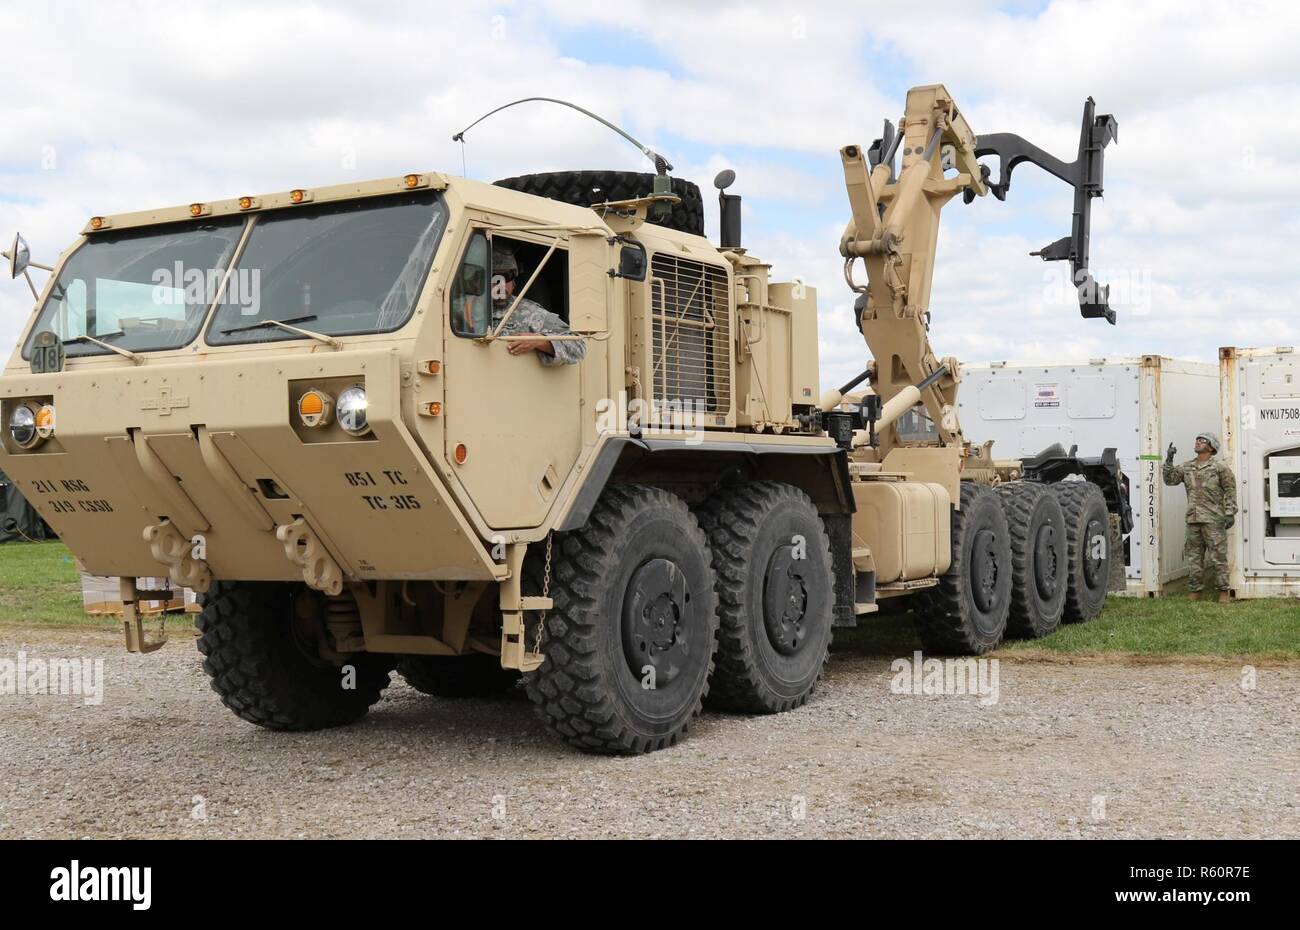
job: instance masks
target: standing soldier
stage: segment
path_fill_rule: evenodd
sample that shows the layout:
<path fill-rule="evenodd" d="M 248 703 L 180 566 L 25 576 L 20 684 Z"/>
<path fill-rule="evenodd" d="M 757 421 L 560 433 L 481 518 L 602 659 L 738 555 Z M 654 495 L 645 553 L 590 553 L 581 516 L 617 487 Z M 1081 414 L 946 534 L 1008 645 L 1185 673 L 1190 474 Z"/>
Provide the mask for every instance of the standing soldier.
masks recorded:
<path fill-rule="evenodd" d="M 1163 480 L 1166 485 L 1184 484 L 1188 499 L 1184 556 L 1192 571 L 1188 581 L 1189 600 L 1200 600 L 1204 573 L 1213 569 L 1219 603 L 1229 603 L 1227 531 L 1234 523 L 1237 506 L 1235 476 L 1227 464 L 1215 458 L 1220 446 L 1218 438 L 1214 433 L 1205 432 L 1197 435 L 1195 442 L 1196 458 L 1177 466 L 1173 464 L 1177 449 L 1170 443 L 1163 469 Z"/>

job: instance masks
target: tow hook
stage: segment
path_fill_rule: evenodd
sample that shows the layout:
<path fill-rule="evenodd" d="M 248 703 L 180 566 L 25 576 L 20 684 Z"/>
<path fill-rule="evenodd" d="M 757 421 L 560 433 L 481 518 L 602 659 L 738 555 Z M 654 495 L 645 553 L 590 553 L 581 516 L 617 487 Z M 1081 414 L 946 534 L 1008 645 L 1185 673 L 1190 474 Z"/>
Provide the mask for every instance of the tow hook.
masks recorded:
<path fill-rule="evenodd" d="M 210 569 L 205 561 L 194 557 L 195 544 L 183 536 L 169 520 L 165 519 L 159 524 L 150 526 L 144 530 L 143 537 L 149 544 L 153 558 L 168 569 L 168 575 L 173 585 L 190 588 L 199 593 L 205 593 L 210 586 L 212 578 Z"/>
<path fill-rule="evenodd" d="M 305 582 L 313 589 L 335 598 L 342 592 L 343 584 L 342 570 L 326 549 L 317 536 L 300 516 L 291 523 L 278 526 L 275 532 L 276 538 L 283 544 L 286 557 L 293 563 L 301 568 Z"/>

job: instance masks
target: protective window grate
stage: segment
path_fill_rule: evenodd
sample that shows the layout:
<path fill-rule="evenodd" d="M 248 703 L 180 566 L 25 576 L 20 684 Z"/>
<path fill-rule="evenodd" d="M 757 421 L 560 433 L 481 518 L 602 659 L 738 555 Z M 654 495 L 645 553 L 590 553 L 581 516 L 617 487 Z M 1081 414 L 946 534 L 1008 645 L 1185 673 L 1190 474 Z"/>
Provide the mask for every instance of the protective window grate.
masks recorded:
<path fill-rule="evenodd" d="M 653 398 L 656 406 L 679 407 L 698 413 L 725 414 L 730 410 L 731 374 L 728 286 L 726 273 L 722 268 L 665 254 L 655 254 L 652 261 L 651 302 Z"/>

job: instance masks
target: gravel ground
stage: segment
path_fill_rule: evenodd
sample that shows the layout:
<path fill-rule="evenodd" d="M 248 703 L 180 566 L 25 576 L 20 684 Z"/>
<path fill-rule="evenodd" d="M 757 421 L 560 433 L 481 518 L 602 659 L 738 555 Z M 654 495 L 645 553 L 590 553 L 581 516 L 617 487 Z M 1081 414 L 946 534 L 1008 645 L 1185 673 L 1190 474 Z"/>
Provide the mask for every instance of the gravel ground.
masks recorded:
<path fill-rule="evenodd" d="M 787 715 L 759 718 L 707 713 L 677 748 L 638 758 L 599 758 L 575 753 L 545 734 L 522 695 L 491 701 L 443 701 L 423 696 L 396 679 L 379 705 L 357 726 L 317 734 L 266 733 L 233 717 L 210 690 L 187 633 L 150 656 L 127 656 L 115 635 L 100 632 L 0 628 L 0 658 L 104 657 L 104 702 L 89 707 L 77 696 L 0 695 L 0 837 L 1300 837 L 1300 664 L 1260 666 L 1253 691 L 1242 688 L 1243 666 L 1231 662 L 1127 663 L 1117 660 L 1002 659 L 998 702 L 987 707 L 976 697 L 893 694 L 888 658 L 839 652 L 811 704 Z"/>

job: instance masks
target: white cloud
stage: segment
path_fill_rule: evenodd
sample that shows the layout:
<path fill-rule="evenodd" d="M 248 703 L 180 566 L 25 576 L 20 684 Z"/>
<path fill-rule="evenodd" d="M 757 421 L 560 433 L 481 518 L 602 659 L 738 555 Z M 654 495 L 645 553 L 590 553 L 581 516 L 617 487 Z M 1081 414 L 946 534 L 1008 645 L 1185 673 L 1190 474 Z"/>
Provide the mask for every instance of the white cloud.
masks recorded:
<path fill-rule="evenodd" d="M 1020 166 L 1009 202 L 955 203 L 945 211 L 931 305 L 935 351 L 972 361 L 1060 359 L 1153 352 L 1209 359 L 1220 344 L 1300 343 L 1294 300 L 1300 280 L 1291 251 L 1300 229 L 1289 154 L 1300 149 L 1300 68 L 1293 53 L 1300 35 L 1300 7 L 1284 3 L 1054 2 L 1040 13 L 1005 13 L 988 3 L 852 11 L 832 2 L 777 4 L 625 2 L 458 3 L 453 16 L 412 0 L 371 8 L 342 3 L 29 4 L 6 11 L 5 72 L 19 79 L 0 104 L 0 240 L 21 227 L 39 260 L 52 260 L 92 214 L 388 175 L 429 166 L 459 173 L 463 151 L 449 136 L 492 107 L 523 96 L 557 96 L 588 106 L 657 147 L 705 189 L 710 231 L 717 227 L 710 179 L 724 165 L 737 168 L 746 202 L 745 241 L 784 278 L 799 276 L 819 287 L 823 383 L 837 383 L 862 369 L 868 353 L 850 318 L 852 295 L 843 284 L 836 244 L 847 212 L 835 150 L 847 141 L 869 142 L 883 117 L 898 118 L 906 84 L 945 81 L 977 131 L 1015 131 L 1068 159 L 1077 145 L 1079 106 L 1087 93 L 1120 121 L 1120 144 L 1108 150 L 1106 198 L 1094 210 L 1093 260 L 1100 279 L 1114 284 L 1120 326 L 1082 320 L 1053 277 L 1061 271 L 1025 255 L 1068 231 L 1070 191 L 1030 166 Z M 490 179 L 520 172 L 582 167 L 646 170 L 644 158 L 609 132 L 569 110 L 531 103 L 490 120 L 471 132 L 464 153 L 470 176 Z M 0 285 L 0 345 L 13 343 L 32 304 L 22 282 Z"/>

